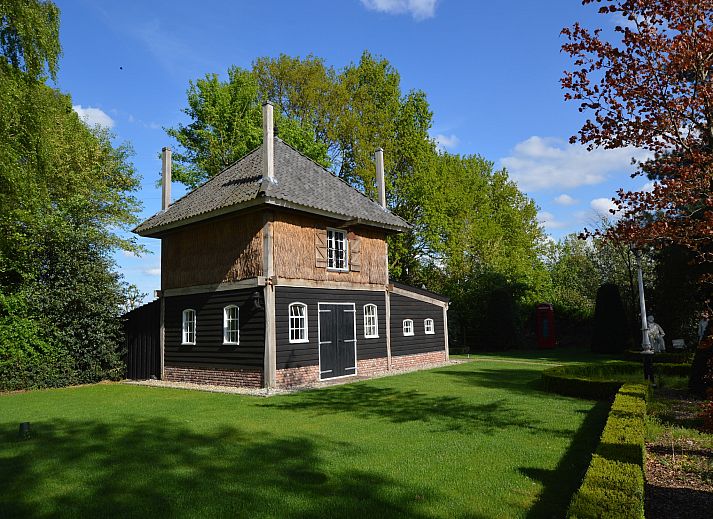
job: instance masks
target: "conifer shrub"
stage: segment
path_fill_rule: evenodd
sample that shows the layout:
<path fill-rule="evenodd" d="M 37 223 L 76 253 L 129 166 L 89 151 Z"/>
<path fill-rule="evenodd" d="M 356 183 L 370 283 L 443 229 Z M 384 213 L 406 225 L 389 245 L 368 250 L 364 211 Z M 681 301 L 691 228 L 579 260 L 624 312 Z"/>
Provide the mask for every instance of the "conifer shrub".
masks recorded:
<path fill-rule="evenodd" d="M 625 309 L 617 285 L 612 283 L 601 284 L 597 292 L 591 346 L 594 353 L 619 353 L 629 349 L 632 345 Z"/>

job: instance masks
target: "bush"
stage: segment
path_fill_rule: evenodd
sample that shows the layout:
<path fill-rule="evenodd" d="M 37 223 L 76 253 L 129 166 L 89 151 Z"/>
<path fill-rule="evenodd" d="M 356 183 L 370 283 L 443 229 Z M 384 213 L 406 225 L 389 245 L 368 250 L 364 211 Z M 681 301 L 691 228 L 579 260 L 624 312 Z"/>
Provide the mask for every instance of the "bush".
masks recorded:
<path fill-rule="evenodd" d="M 626 315 L 618 287 L 614 284 L 608 283 L 600 286 L 597 292 L 591 349 L 595 353 L 619 353 L 631 347 L 631 343 Z"/>
<path fill-rule="evenodd" d="M 684 363 L 689 364 L 691 360 L 691 355 L 687 352 L 664 352 L 662 353 L 656 353 L 653 357 L 654 363 L 671 363 L 682 364 Z M 641 358 L 642 354 L 640 350 L 627 350 L 622 358 L 625 360 L 635 362 L 641 362 Z"/>
<path fill-rule="evenodd" d="M 571 518 L 644 518 L 644 471 L 645 447 L 644 443 L 647 387 L 641 384 L 624 384 L 616 395 L 598 447 L 594 454 L 581 486 L 574 496 L 570 504 L 567 516 Z"/>

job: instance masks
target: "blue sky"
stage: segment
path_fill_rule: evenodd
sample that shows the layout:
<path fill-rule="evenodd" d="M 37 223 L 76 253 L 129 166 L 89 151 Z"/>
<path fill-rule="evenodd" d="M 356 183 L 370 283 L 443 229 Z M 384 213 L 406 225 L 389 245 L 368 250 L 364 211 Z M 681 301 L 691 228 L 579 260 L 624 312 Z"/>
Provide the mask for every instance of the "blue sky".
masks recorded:
<path fill-rule="evenodd" d="M 569 61 L 560 51 L 560 29 L 577 21 L 610 29 L 617 23 L 574 0 L 477 2 L 464 0 L 396 0 L 212 1 L 146 1 L 59 0 L 63 52 L 57 86 L 72 95 L 74 107 L 87 121 L 111 127 L 118 142 L 130 142 L 136 151 L 132 161 L 143 178 L 140 196 L 144 204 L 142 219 L 160 210 L 160 192 L 155 183 L 160 171 L 159 150 L 176 144 L 162 130 L 183 121 L 188 81 L 212 72 L 224 75 L 231 64 L 248 68 L 258 56 L 315 54 L 337 68 L 358 60 L 364 49 L 388 59 L 401 74 L 402 89 L 424 89 L 434 114 L 433 135 L 448 152 L 481 155 L 508 170 L 521 187 L 541 208 L 540 218 L 548 233 L 555 238 L 591 225 L 598 212 L 605 212 L 617 187 L 640 189 L 646 180 L 629 178 L 631 156 L 643 157 L 637 150 L 587 150 L 566 142 L 579 128 L 584 118 L 572 104 L 565 104 L 559 80 Z M 152 253 L 139 258 L 118 253 L 117 260 L 124 277 L 150 295 L 160 286 L 159 240 L 140 240 Z M 174 184 L 174 199 L 184 191 Z"/>

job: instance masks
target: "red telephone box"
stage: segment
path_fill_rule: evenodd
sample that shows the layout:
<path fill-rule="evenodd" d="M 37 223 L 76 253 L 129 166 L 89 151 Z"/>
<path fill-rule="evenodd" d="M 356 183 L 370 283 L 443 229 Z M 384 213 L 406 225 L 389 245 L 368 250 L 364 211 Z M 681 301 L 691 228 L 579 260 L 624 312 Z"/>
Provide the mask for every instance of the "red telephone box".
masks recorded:
<path fill-rule="evenodd" d="M 554 320 L 554 314 L 553 305 L 548 303 L 538 304 L 536 308 L 536 331 L 538 346 L 541 349 L 551 349 L 555 347 L 556 342 Z"/>

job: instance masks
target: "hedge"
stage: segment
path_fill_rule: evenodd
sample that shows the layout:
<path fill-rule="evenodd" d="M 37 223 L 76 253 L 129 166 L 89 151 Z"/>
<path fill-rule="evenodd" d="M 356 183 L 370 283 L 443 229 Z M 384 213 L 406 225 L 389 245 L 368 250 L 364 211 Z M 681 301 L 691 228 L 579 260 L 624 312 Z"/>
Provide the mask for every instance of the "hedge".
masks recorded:
<path fill-rule="evenodd" d="M 567 514 L 569 518 L 606 518 L 639 519 L 644 518 L 644 499 L 645 421 L 648 386 L 641 384 L 624 384 L 616 395 L 598 447 L 595 451 L 581 486 L 572 499 Z"/>
<path fill-rule="evenodd" d="M 653 355 L 654 363 L 690 363 L 692 355 L 688 352 L 682 351 L 684 352 L 667 352 L 657 353 Z M 638 350 L 628 350 L 623 355 L 624 360 L 636 362 L 641 362 L 642 351 Z"/>

